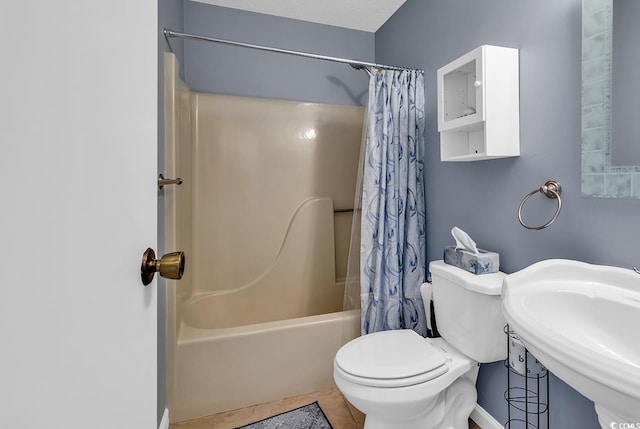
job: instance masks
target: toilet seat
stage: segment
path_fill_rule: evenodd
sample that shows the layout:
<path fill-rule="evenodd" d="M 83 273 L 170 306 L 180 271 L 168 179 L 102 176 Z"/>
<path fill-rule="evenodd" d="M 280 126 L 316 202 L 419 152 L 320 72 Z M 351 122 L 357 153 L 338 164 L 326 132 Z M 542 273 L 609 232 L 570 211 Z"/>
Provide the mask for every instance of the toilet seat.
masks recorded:
<path fill-rule="evenodd" d="M 342 377 L 351 382 L 365 386 L 380 387 L 404 387 L 423 383 L 436 378 L 448 372 L 449 368 L 443 352 L 412 330 L 393 330 L 364 335 L 348 343 L 337 352 L 335 359 L 335 369 L 340 372 Z"/>

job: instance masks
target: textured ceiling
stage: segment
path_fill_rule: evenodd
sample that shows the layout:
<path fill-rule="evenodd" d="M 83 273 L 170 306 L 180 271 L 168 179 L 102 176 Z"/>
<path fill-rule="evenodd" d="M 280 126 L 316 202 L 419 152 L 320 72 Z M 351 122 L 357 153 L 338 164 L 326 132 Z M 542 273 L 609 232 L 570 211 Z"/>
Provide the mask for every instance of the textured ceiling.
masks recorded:
<path fill-rule="evenodd" d="M 204 3 L 288 18 L 370 32 L 376 32 L 387 20 L 393 14 L 404 4 L 406 0 L 194 0 Z"/>

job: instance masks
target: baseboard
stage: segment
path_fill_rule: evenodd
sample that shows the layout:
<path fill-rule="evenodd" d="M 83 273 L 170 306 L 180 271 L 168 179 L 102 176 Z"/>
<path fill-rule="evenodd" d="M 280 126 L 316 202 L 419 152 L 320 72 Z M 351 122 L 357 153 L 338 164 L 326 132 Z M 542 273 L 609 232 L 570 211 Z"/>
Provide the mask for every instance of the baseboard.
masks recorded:
<path fill-rule="evenodd" d="M 159 427 L 159 429 L 169 429 L 169 412 L 168 408 L 165 408 Z"/>
<path fill-rule="evenodd" d="M 502 425 L 486 411 L 479 405 L 477 403 L 474 409 L 471 414 L 470 418 L 479 426 L 483 429 L 504 429 L 504 426 Z"/>

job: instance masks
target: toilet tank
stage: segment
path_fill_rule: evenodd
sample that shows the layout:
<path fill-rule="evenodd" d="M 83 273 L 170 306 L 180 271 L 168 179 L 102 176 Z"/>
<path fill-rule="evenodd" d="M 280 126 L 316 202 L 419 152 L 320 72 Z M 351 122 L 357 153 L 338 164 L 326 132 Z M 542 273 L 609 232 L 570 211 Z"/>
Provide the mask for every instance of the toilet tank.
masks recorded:
<path fill-rule="evenodd" d="M 507 355 L 507 338 L 504 332 L 506 322 L 501 309 L 501 293 L 502 281 L 507 274 L 501 272 L 477 275 L 468 272 L 440 261 L 435 261 L 430 264 L 432 279 L 433 301 L 437 328 L 441 336 L 450 344 L 475 361 L 485 363 L 503 360 Z"/>

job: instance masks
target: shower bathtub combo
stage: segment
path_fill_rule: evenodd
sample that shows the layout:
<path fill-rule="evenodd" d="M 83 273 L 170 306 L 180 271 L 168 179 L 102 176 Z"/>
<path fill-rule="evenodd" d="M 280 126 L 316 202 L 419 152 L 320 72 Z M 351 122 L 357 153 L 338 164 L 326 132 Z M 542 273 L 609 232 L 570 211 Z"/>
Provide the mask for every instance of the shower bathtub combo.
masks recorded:
<path fill-rule="evenodd" d="M 183 178 L 182 185 L 165 188 L 167 221 L 166 248 L 184 250 L 188 264 L 182 281 L 168 281 L 167 348 L 168 398 L 172 422 L 189 419 L 319 390 L 333 386 L 333 358 L 339 347 L 360 334 L 360 310 L 343 311 L 344 284 L 351 231 L 352 213 L 364 111 L 362 107 L 329 105 L 192 92 L 179 78 L 174 54 L 165 54 L 165 106 L 166 176 Z"/>

